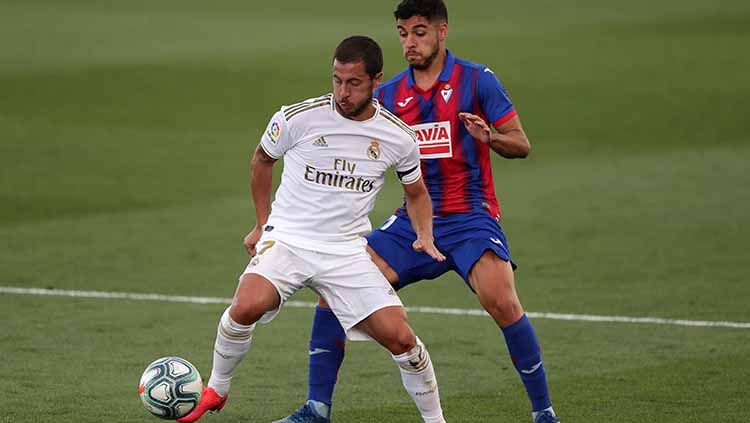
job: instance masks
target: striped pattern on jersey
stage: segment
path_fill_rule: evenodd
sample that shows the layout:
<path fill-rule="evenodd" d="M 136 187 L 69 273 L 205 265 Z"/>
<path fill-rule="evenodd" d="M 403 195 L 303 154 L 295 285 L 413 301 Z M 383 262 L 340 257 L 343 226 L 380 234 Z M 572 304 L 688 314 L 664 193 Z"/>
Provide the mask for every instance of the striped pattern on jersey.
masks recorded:
<path fill-rule="evenodd" d="M 284 117 L 287 122 L 294 117 L 302 113 L 322 107 L 332 107 L 333 103 L 333 97 L 331 93 L 317 98 L 308 100 L 285 107 L 282 110 Z"/>
<path fill-rule="evenodd" d="M 376 97 L 388 111 L 387 116 L 396 116 L 409 126 L 441 122 L 450 122 L 450 145 L 453 156 L 440 158 L 422 158 L 421 163 L 422 173 L 432 200 L 434 216 L 438 216 L 483 210 L 498 218 L 501 210 L 495 192 L 490 159 L 490 147 L 472 137 L 458 117 L 459 112 L 469 112 L 487 119 L 490 115 L 492 124 L 501 123 L 516 115 L 509 101 L 499 100 L 495 103 L 502 103 L 503 110 L 483 110 L 477 89 L 477 80 L 482 72 L 487 72 L 486 67 L 456 58 L 448 51 L 445 67 L 435 85 L 428 90 L 422 90 L 414 82 L 410 67 L 376 88 Z M 418 139 L 424 139 L 425 132 L 415 134 Z M 484 91 L 481 95 L 495 95 Z M 398 213 L 405 213 L 403 206 Z M 495 116 L 501 114 L 500 120 Z"/>

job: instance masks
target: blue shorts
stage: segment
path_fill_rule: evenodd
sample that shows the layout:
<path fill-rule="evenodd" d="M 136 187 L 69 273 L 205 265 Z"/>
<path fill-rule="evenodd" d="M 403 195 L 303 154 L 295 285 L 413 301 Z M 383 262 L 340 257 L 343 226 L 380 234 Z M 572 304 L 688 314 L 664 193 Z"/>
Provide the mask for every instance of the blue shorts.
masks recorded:
<path fill-rule="evenodd" d="M 417 237 L 407 216 L 392 216 L 382 225 L 367 236 L 368 245 L 385 260 L 398 275 L 400 281 L 395 288 L 399 289 L 417 281 L 436 278 L 451 270 L 459 274 L 470 288 L 468 279 L 471 269 L 485 251 L 491 251 L 504 261 L 510 262 L 515 270 L 506 238 L 498 222 L 484 211 L 437 217 L 433 219 L 433 232 L 436 247 L 446 256 L 445 262 L 438 262 L 425 253 L 413 251 L 412 244 Z"/>

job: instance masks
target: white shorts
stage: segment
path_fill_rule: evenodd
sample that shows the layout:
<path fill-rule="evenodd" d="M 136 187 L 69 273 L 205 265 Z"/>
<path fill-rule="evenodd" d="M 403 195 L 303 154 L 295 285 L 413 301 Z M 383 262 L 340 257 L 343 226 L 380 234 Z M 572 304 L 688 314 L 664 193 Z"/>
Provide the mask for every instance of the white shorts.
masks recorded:
<path fill-rule="evenodd" d="M 364 247 L 361 252 L 350 255 L 334 255 L 295 247 L 268 236 L 263 236 L 257 245 L 257 255 L 251 259 L 243 274 L 251 273 L 260 275 L 268 280 L 276 287 L 281 299 L 281 307 L 265 314 L 261 319 L 261 323 L 268 323 L 276 316 L 283 305 L 294 293 L 305 287 L 309 287 L 326 301 L 341 324 L 350 340 L 371 340 L 369 336 L 353 327 L 379 309 L 391 306 L 404 306 L 395 291 L 373 262 Z"/>

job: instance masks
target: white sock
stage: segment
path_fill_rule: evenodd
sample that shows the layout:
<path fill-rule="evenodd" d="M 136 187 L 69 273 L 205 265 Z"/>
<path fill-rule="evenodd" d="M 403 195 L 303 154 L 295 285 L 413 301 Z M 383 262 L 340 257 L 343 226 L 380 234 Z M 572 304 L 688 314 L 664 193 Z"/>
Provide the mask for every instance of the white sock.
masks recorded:
<path fill-rule="evenodd" d="M 413 349 L 403 354 L 393 356 L 394 361 L 398 364 L 404 386 L 416 404 L 424 421 L 428 423 L 445 423 L 440 403 L 438 386 L 433 366 L 431 362 L 429 354 L 421 340 L 417 337 L 416 341 L 417 343 Z"/>
<path fill-rule="evenodd" d="M 228 394 L 232 377 L 237 367 L 248 352 L 251 344 L 252 334 L 255 324 L 247 326 L 233 321 L 229 314 L 229 309 L 227 308 L 221 318 L 218 327 L 213 357 L 213 366 L 210 378 L 208 382 L 208 386 L 214 389 L 220 396 L 224 397 Z"/>

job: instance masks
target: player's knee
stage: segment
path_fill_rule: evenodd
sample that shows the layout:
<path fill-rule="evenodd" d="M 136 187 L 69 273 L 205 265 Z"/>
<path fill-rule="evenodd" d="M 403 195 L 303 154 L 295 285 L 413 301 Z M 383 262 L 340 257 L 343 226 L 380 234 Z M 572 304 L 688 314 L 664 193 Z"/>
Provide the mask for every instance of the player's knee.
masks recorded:
<path fill-rule="evenodd" d="M 404 354 L 414 348 L 416 344 L 416 336 L 408 325 L 404 324 L 402 327 L 394 328 L 383 340 L 383 345 L 394 355 Z"/>
<path fill-rule="evenodd" d="M 498 296 L 484 301 L 483 305 L 486 310 L 493 318 L 497 322 L 503 327 L 511 324 L 518 320 L 523 314 L 523 309 L 520 303 L 516 297 L 508 298 L 504 298 Z"/>
<path fill-rule="evenodd" d="M 238 323 L 245 325 L 249 325 L 258 321 L 266 311 L 262 303 L 259 301 L 251 299 L 246 299 L 243 301 L 234 301 L 230 307 L 229 312 L 232 319 Z"/>

